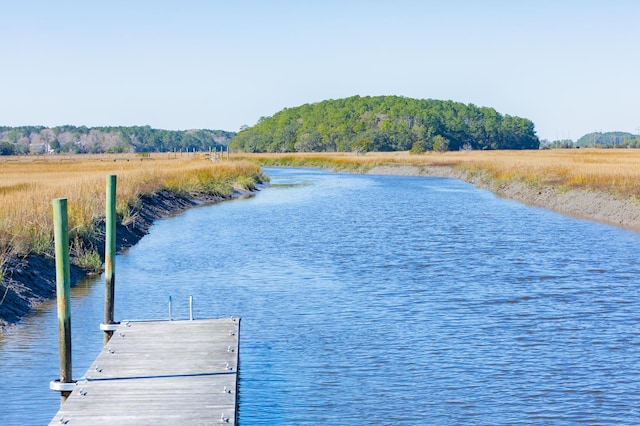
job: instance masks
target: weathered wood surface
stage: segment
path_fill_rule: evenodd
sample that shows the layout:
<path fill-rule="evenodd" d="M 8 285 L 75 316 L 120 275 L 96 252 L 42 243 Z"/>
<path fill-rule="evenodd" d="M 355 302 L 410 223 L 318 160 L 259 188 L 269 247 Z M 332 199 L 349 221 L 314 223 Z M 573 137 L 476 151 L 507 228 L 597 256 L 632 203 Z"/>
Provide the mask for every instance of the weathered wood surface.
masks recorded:
<path fill-rule="evenodd" d="M 236 424 L 237 376 L 239 357 L 239 317 L 226 319 L 181 321 L 123 322 L 85 375 L 84 380 L 79 381 L 69 398 L 52 420 L 50 425 L 174 425 L 178 424 L 191 425 Z"/>

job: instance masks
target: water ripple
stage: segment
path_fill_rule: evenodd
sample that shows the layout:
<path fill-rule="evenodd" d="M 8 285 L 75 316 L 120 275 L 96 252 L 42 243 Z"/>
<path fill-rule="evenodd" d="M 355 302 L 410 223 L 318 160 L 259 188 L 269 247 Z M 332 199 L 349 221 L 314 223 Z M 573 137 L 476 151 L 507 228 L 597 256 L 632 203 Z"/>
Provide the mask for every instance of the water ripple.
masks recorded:
<path fill-rule="evenodd" d="M 172 293 L 178 314 L 185 316 L 188 296 L 194 295 L 196 317 L 242 315 L 240 421 L 246 425 L 385 424 L 475 424 L 640 424 L 640 343 L 638 233 L 566 217 L 499 198 L 456 180 L 410 177 L 337 175 L 314 170 L 270 169 L 275 188 L 253 198 L 195 210 L 157 224 L 143 241 L 118 260 L 117 317 L 155 318 L 166 316 L 166 297 Z M 0 344 L 1 377 L 25 375 L 27 363 L 35 365 L 41 380 L 51 379 L 51 345 L 40 353 L 36 323 L 33 337 L 11 336 Z M 36 410 L 26 385 L 12 390 L 9 402 L 0 398 L 1 424 L 16 424 L 22 409 Z M 99 284 L 75 302 L 86 317 L 99 316 L 102 293 Z M 57 409 L 48 402 L 38 415 L 48 421 Z M 93 332 L 82 329 L 87 342 Z"/>

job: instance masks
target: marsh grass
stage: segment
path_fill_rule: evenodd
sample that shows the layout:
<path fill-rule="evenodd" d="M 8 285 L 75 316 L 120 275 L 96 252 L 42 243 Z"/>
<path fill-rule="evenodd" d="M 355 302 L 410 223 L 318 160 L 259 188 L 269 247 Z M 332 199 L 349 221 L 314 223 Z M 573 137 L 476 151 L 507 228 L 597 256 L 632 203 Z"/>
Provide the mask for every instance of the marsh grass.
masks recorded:
<path fill-rule="evenodd" d="M 420 155 L 411 155 L 407 152 L 381 153 L 371 153 L 361 156 L 349 153 L 295 154 L 245 154 L 237 156 L 269 166 L 302 166 L 332 168 L 338 170 L 366 171 L 376 166 L 388 164 L 423 166 L 441 166 L 452 167 L 470 174 L 481 174 L 496 182 L 518 181 L 533 186 L 553 186 L 563 189 L 577 189 L 596 190 L 611 193 L 621 197 L 629 197 L 640 198 L 640 149 L 575 149 L 570 150 L 500 151 L 468 151 L 437 153 L 430 152 Z"/>
<path fill-rule="evenodd" d="M 121 221 L 126 224 L 134 220 L 142 196 L 165 189 L 182 194 L 206 194 L 227 197 L 237 189 L 254 189 L 264 178 L 258 165 L 273 166 L 318 167 L 357 172 L 365 172 L 377 166 L 389 164 L 433 167 L 438 166 L 451 167 L 471 175 L 483 175 L 496 182 L 520 181 L 533 186 L 551 185 L 563 189 L 582 189 L 603 191 L 623 197 L 640 198 L 640 150 L 626 149 L 582 149 L 576 150 L 504 151 L 468 151 L 411 155 L 406 152 L 355 154 L 349 153 L 235 154 L 233 161 L 213 162 L 200 157 L 179 158 L 158 154 L 153 155 L 151 159 L 129 161 L 116 157 L 103 158 L 87 156 L 65 157 L 51 157 L 56 160 L 27 161 L 17 157 L 0 159 L 0 251 L 22 254 L 32 253 L 52 254 L 52 212 L 51 201 L 56 198 L 68 198 L 71 239 L 90 240 L 95 236 L 97 219 L 104 215 L 105 179 L 108 174 L 118 174 L 117 197 L 117 213 Z"/>
<path fill-rule="evenodd" d="M 228 196 L 236 189 L 250 189 L 264 178 L 257 164 L 244 161 L 213 162 L 203 158 L 170 158 L 158 155 L 152 160 L 140 161 L 117 161 L 85 156 L 71 157 L 62 161 L 54 157 L 48 161 L 26 161 L 14 156 L 10 161 L 0 162 L 0 251 L 9 251 L 14 254 L 51 254 L 53 245 L 52 200 L 58 198 L 68 198 L 69 235 L 72 241 L 89 241 L 95 236 L 97 219 L 104 216 L 106 175 L 117 174 L 117 214 L 124 223 L 130 222 L 134 217 L 142 196 L 166 189 L 184 194 L 206 194 Z M 95 256 L 90 253 L 83 253 L 92 257 L 91 261 L 95 263 Z"/>
<path fill-rule="evenodd" d="M 596 149 L 572 150 L 514 151 L 471 153 L 469 157 L 460 156 L 462 166 L 472 170 L 479 170 L 487 173 L 496 180 L 517 180 L 532 185 L 548 185 L 566 189 L 581 189 L 602 191 L 622 197 L 640 197 L 640 151 L 635 149 L 618 149 L 614 150 Z"/>
<path fill-rule="evenodd" d="M 97 274 L 101 272 L 102 268 L 102 260 L 97 250 L 89 246 L 87 241 L 76 235 L 71 244 L 73 254 L 72 258 L 74 259 L 75 263 L 86 271 L 91 274 Z"/>

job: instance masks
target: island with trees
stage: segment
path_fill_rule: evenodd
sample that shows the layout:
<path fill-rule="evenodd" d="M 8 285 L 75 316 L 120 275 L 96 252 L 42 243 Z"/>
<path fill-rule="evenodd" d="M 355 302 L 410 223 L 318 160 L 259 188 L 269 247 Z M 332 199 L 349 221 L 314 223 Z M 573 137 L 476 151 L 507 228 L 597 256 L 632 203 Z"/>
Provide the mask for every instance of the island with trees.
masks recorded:
<path fill-rule="evenodd" d="M 541 140 L 540 149 L 584 148 L 640 148 L 640 135 L 627 132 L 615 131 L 609 132 L 594 132 L 586 134 L 575 141 L 571 139 L 563 139 L 551 141 L 547 140 Z"/>
<path fill-rule="evenodd" d="M 261 117 L 253 127 L 244 127 L 230 142 L 230 148 L 236 151 L 251 152 L 322 152 L 411 151 L 417 153 L 427 151 L 521 149 L 539 149 L 540 142 L 535 132 L 533 123 L 527 119 L 499 113 L 495 109 L 456 102 L 428 99 L 416 99 L 398 96 L 353 97 L 324 101 L 292 108 L 286 108 L 270 117 Z"/>

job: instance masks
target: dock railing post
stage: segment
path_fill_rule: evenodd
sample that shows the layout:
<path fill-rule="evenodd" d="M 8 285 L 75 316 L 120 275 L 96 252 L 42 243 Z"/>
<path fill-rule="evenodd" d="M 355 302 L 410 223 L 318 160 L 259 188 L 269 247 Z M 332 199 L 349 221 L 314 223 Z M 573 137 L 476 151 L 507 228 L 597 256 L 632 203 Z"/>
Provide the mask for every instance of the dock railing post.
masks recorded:
<path fill-rule="evenodd" d="M 104 321 L 100 328 L 104 331 L 103 344 L 106 345 L 113 334 L 116 324 L 114 320 L 115 277 L 116 232 L 116 183 L 117 179 L 116 175 L 108 175 L 106 182 L 106 222 L 105 227 L 106 231 L 105 246 L 105 292 Z"/>
<path fill-rule="evenodd" d="M 70 307 L 70 273 L 67 199 L 54 199 L 53 204 L 55 253 L 56 275 L 56 288 L 59 338 L 60 368 L 60 376 L 59 383 L 64 384 L 68 384 L 73 383 L 72 376 L 71 318 Z M 71 392 L 62 386 L 55 390 L 60 390 L 61 394 L 61 406 L 65 402 Z"/>

